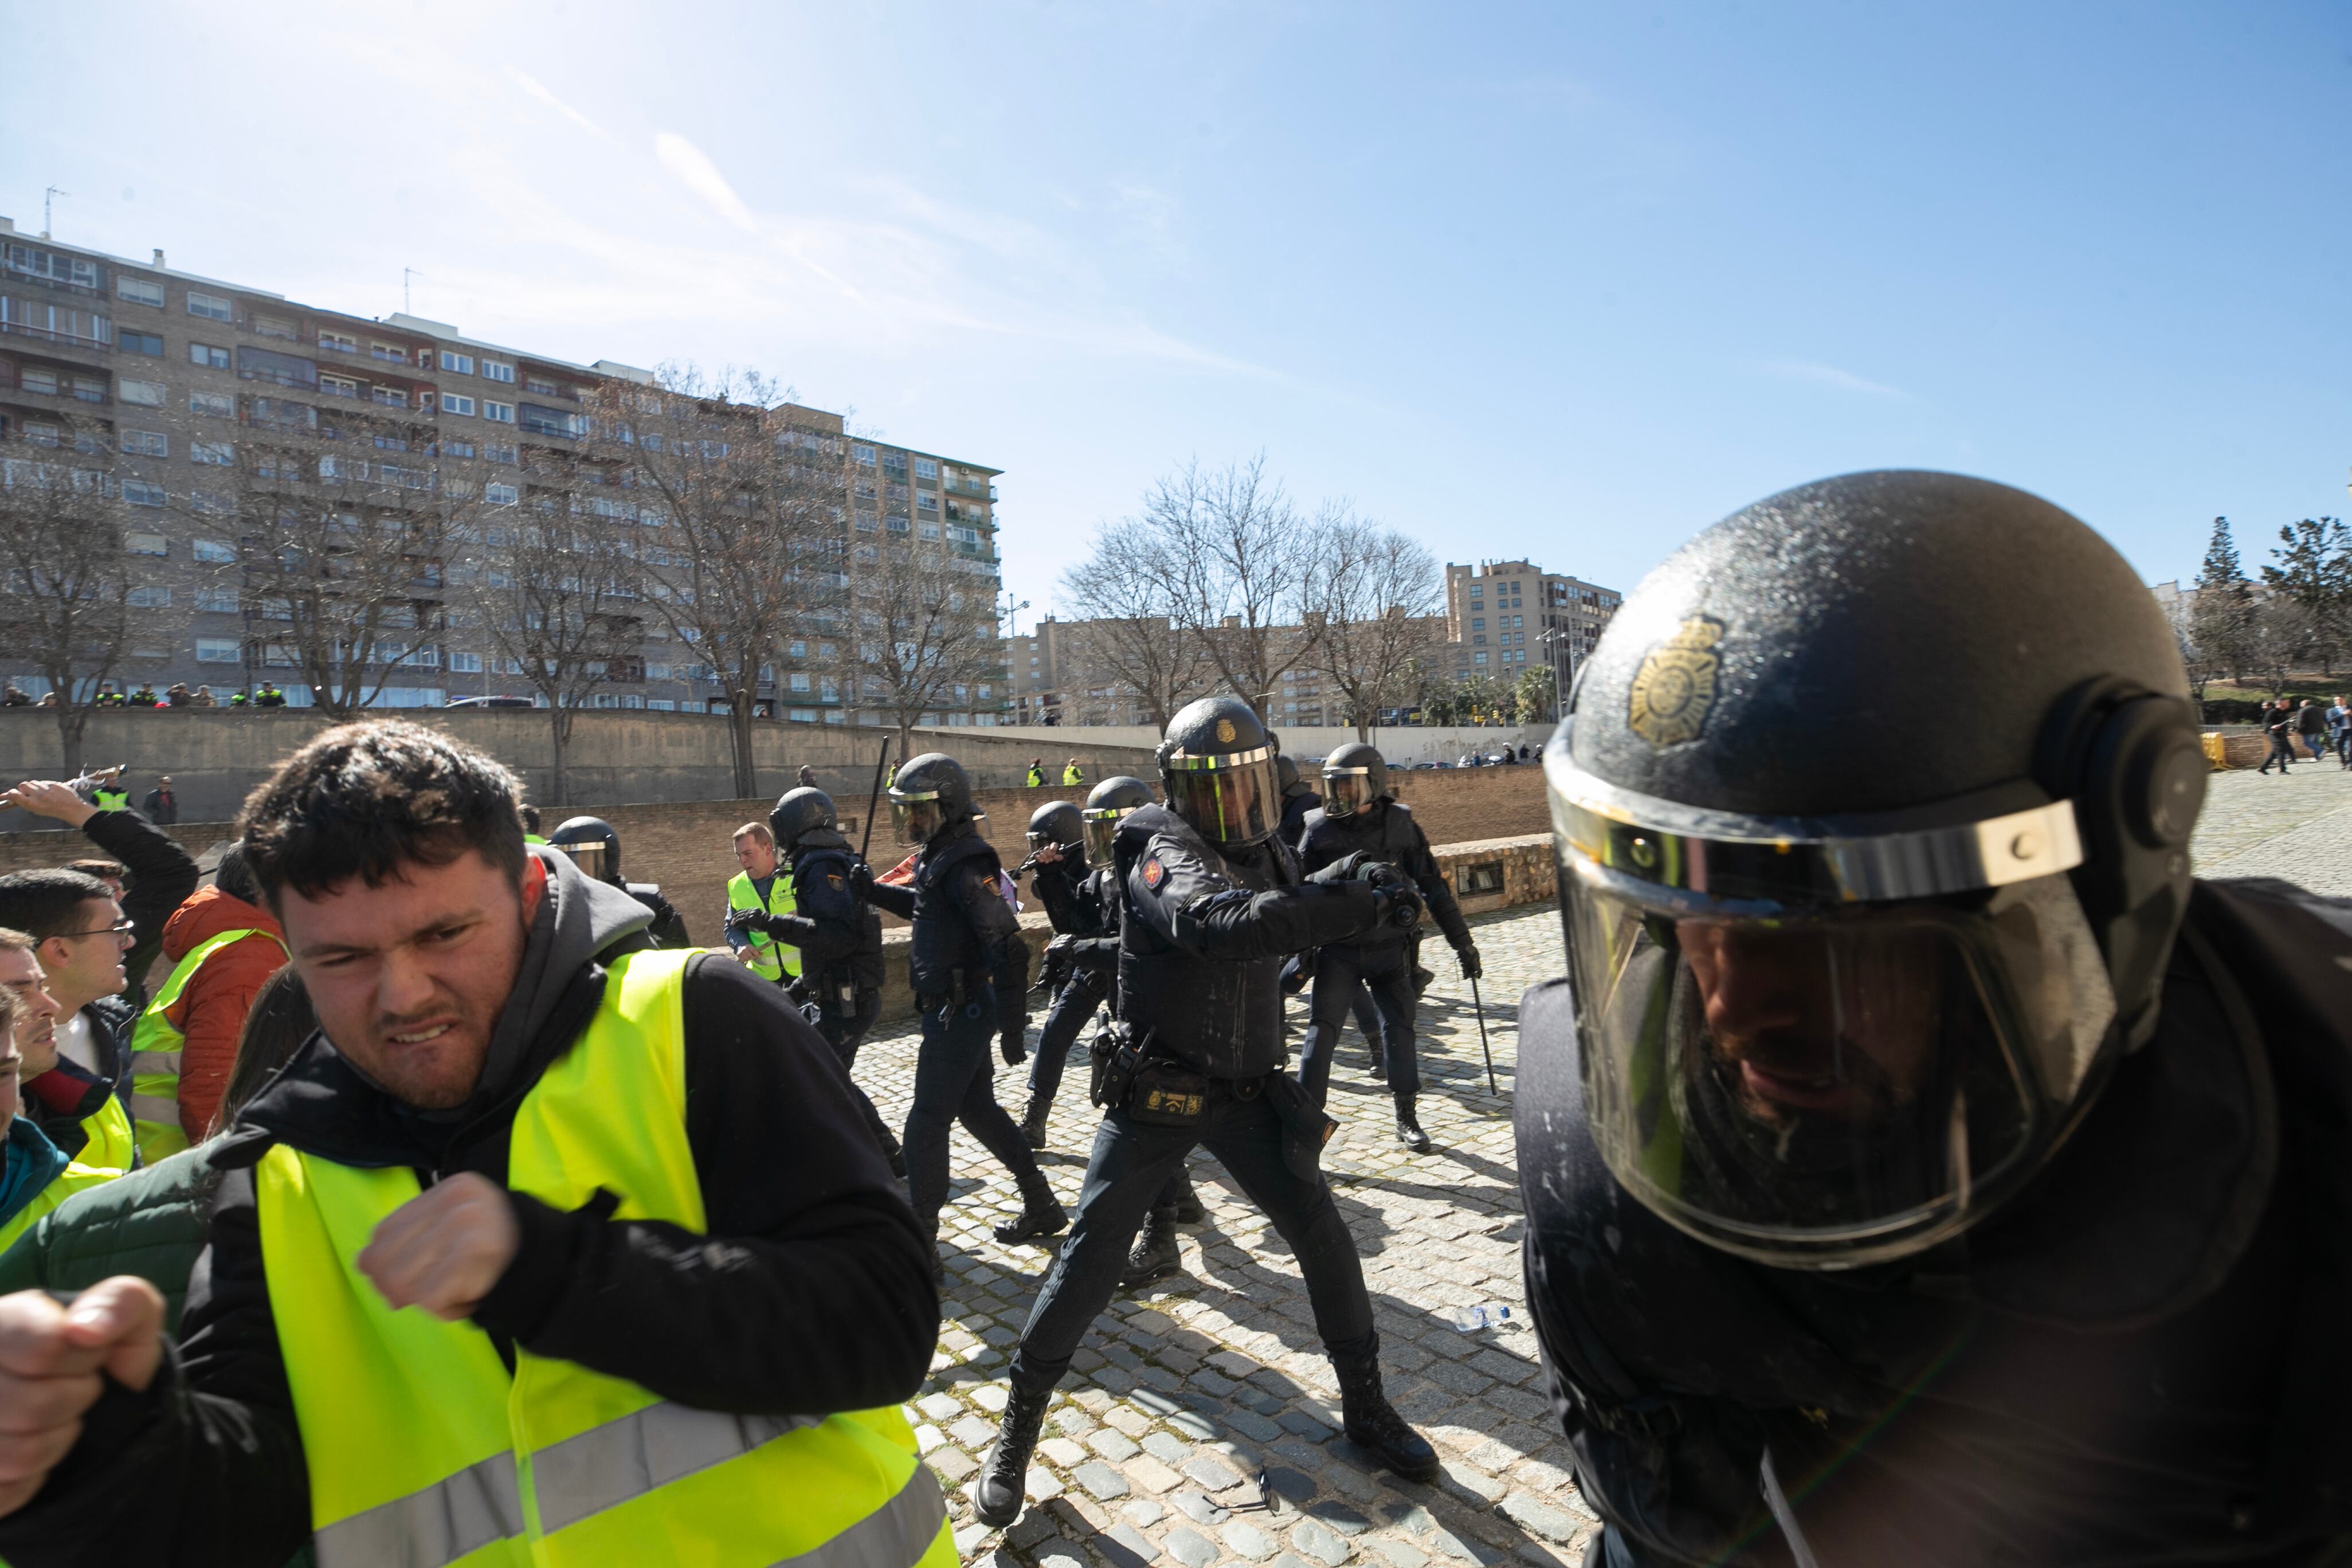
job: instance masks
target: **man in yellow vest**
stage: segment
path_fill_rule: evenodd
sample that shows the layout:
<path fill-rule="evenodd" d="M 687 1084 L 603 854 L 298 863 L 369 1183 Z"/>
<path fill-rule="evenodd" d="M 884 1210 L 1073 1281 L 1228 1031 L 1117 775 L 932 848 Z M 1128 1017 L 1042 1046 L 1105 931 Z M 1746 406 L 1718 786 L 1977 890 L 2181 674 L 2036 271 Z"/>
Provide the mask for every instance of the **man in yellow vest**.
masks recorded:
<path fill-rule="evenodd" d="M 939 1331 L 926 1241 L 853 1105 L 837 1059 L 776 991 L 721 955 L 646 945 L 646 907 L 522 839 L 515 780 L 497 761 L 417 725 L 352 724 L 319 735 L 247 803 L 244 849 L 322 1027 L 216 1145 L 212 1238 L 181 1328 L 185 1357 L 163 1357 L 162 1300 L 144 1280 L 118 1276 L 63 1305 L 43 1291 L 0 1296 L 0 1558 L 11 1563 L 228 1562 L 278 1564 L 310 1538 L 321 1568 L 397 1563 L 584 1568 L 624 1563 L 953 1568 L 946 1503 L 898 1405 L 921 1386 Z"/>
<path fill-rule="evenodd" d="M 29 1119 L 21 1115 L 20 1082 L 24 1061 L 18 1037 L 53 1023 L 57 1005 L 40 987 L 38 966 L 32 956 L 30 937 L 0 928 L 0 1251 L 74 1193 L 113 1178 L 120 1172 L 92 1168 L 69 1160 Z"/>
<path fill-rule="evenodd" d="M 1067 761 L 1062 773 L 1061 784 L 1066 787 L 1082 786 L 1086 782 L 1077 759 L 1072 756 Z"/>
<path fill-rule="evenodd" d="M 747 926 L 740 917 L 752 914 L 790 915 L 798 908 L 790 874 L 780 869 L 773 833 L 765 822 L 747 822 L 734 832 L 733 847 L 740 868 L 726 886 L 730 911 L 724 933 L 730 951 L 750 971 L 781 986 L 800 976 L 803 968 L 801 952 Z"/>
<path fill-rule="evenodd" d="M 1026 777 L 1026 786 L 1033 788 L 1043 787 L 1045 782 L 1041 758 L 1033 758 Z"/>
<path fill-rule="evenodd" d="M 131 1113 L 127 1105 L 128 1039 L 133 1014 L 121 997 L 126 984 L 124 960 L 133 940 L 131 922 L 104 883 L 82 873 L 61 869 L 16 872 L 0 878 L 0 926 L 28 932 L 46 990 L 57 1003 L 53 1025 L 22 1039 L 24 1113 L 68 1157 L 86 1165 L 124 1171 L 139 1163 Z"/>

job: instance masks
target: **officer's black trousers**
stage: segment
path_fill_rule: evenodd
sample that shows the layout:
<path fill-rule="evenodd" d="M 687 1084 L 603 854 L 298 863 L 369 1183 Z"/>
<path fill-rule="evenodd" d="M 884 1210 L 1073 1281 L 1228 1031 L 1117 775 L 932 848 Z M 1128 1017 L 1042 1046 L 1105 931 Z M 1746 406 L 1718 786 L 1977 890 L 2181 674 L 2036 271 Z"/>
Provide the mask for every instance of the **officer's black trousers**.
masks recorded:
<path fill-rule="evenodd" d="M 1411 947 L 1402 942 L 1372 946 L 1329 944 L 1318 951 L 1310 1003 L 1310 1024 L 1301 1049 L 1300 1080 L 1317 1104 L 1324 1103 L 1335 1048 L 1361 986 L 1368 990 L 1381 1024 L 1372 1047 L 1383 1053 L 1389 1091 L 1402 1096 L 1420 1092 L 1415 1035 L 1417 999 L 1412 984 Z"/>
<path fill-rule="evenodd" d="M 1032 1391 L 1058 1383 L 1087 1328 L 1108 1304 L 1142 1219 L 1196 1144 L 1207 1147 L 1290 1247 L 1306 1282 L 1318 1334 L 1328 1347 L 1342 1354 L 1368 1350 L 1373 1324 L 1356 1246 L 1324 1180 L 1299 1177 L 1284 1160 L 1281 1121 L 1262 1093 L 1245 1101 L 1218 1089 L 1196 1130 L 1181 1130 L 1139 1124 L 1122 1109 L 1108 1111 L 1098 1128 L 1070 1234 L 1043 1284 L 1011 1370 L 1015 1387 Z"/>
<path fill-rule="evenodd" d="M 878 992 L 861 994 L 859 1016 L 854 1021 L 824 1011 L 812 1002 L 803 1013 L 824 1038 L 840 1061 L 845 1075 L 851 1075 L 861 1040 L 879 1012 Z M 887 1152 L 898 1145 L 868 1096 L 851 1076 L 850 1086 L 864 1120 L 880 1147 Z"/>
<path fill-rule="evenodd" d="M 949 1001 L 925 1013 L 914 1088 L 904 1139 L 910 1199 L 918 1218 L 934 1231 L 950 1186 L 950 1130 L 958 1120 L 1024 1185 L 1042 1180 L 1033 1153 L 1015 1123 L 994 1099 L 992 1079 L 997 1018 L 991 991 L 983 989 L 976 1001 L 961 1004 Z"/>
<path fill-rule="evenodd" d="M 1108 972 L 1076 971 L 1069 976 L 1049 1011 L 1038 1040 L 1028 1079 L 1028 1091 L 1032 1105 L 1050 1105 L 1057 1092 L 1073 1047 L 1108 994 L 1111 976 Z"/>

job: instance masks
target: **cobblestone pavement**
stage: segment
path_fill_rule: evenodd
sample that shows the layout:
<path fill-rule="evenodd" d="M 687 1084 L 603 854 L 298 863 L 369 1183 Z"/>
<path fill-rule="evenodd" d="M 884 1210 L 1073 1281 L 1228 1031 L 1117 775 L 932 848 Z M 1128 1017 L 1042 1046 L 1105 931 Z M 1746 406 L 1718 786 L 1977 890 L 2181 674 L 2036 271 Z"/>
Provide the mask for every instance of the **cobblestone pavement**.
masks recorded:
<path fill-rule="evenodd" d="M 2270 876 L 2297 882 L 2314 892 L 2352 898 L 2352 774 L 2331 759 L 2297 763 L 2283 777 L 2244 769 L 2210 774 L 2208 797 L 2192 847 L 2197 875 L 2207 878 Z"/>
<path fill-rule="evenodd" d="M 1474 920 L 1486 970 L 1482 987 L 1499 1093 L 1489 1092 L 1468 988 L 1441 942 L 1424 951 L 1440 977 L 1423 999 L 1423 1121 L 1435 1147 L 1417 1156 L 1392 1142 L 1386 1091 L 1365 1077 L 1362 1042 L 1351 1026 L 1334 1074 L 1331 1110 L 1348 1125 L 1325 1164 L 1363 1258 L 1391 1397 L 1441 1450 L 1446 1474 L 1426 1487 L 1386 1475 L 1340 1436 L 1336 1382 L 1313 1331 L 1304 1287 L 1286 1247 L 1206 1153 L 1195 1152 L 1193 1175 L 1210 1216 L 1183 1238 L 1185 1273 L 1116 1300 L 1086 1340 L 1049 1412 L 1023 1517 L 1001 1534 L 977 1522 L 965 1494 L 1005 1403 L 1005 1368 L 1052 1254 L 1048 1247 L 1001 1247 L 988 1228 L 1019 1209 L 1010 1179 L 960 1128 L 954 1136 L 952 1195 L 941 1229 L 949 1272 L 940 1347 L 910 1414 L 928 1459 L 950 1490 L 964 1560 L 1002 1568 L 1206 1568 L 1224 1563 L 1318 1568 L 1577 1562 L 1594 1519 L 1575 1494 L 1561 1439 L 1548 1425 L 1533 1333 L 1526 1327 L 1517 1249 L 1519 1224 L 1509 1111 L 1520 993 L 1560 968 L 1559 923 L 1548 906 Z M 1054 1113 L 1045 1170 L 1066 1204 L 1074 1204 L 1098 1114 L 1086 1101 L 1084 1057 L 1073 1061 Z M 902 1121 L 912 1081 L 916 1037 L 900 1032 L 863 1049 L 856 1072 L 893 1124 Z M 1498 1328 L 1464 1332 L 1448 1314 L 1481 1305 L 1512 1313 Z M 999 1099 L 1019 1115 L 1025 1069 L 998 1068 Z"/>

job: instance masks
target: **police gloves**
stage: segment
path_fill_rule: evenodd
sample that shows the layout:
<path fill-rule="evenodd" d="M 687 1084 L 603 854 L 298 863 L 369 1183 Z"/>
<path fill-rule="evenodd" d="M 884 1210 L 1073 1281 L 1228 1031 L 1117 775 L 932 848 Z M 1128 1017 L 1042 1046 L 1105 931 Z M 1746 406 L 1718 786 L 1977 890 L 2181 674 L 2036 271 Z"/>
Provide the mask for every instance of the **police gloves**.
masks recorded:
<path fill-rule="evenodd" d="M 1475 980 L 1483 977 L 1483 963 L 1479 952 L 1475 944 L 1466 943 L 1455 949 L 1457 958 L 1463 977 L 1467 980 Z"/>
<path fill-rule="evenodd" d="M 1003 1032 L 1000 1042 L 1000 1053 L 1007 1066 L 1018 1066 L 1027 1058 L 1027 1052 L 1024 1041 L 1025 1029 L 1020 1026 L 1009 1026 Z"/>
<path fill-rule="evenodd" d="M 791 931 L 782 918 L 757 910 L 736 910 L 729 916 L 726 923 L 730 930 L 752 932 L 774 939 L 788 936 Z"/>
<path fill-rule="evenodd" d="M 848 882 L 853 894 L 862 899 L 873 886 L 876 879 L 871 867 L 862 858 L 853 864 L 849 872 Z"/>
<path fill-rule="evenodd" d="M 1381 921 L 1402 931 L 1411 931 L 1418 924 L 1423 902 L 1417 890 L 1400 875 L 1394 882 L 1367 878 L 1373 884 Z"/>

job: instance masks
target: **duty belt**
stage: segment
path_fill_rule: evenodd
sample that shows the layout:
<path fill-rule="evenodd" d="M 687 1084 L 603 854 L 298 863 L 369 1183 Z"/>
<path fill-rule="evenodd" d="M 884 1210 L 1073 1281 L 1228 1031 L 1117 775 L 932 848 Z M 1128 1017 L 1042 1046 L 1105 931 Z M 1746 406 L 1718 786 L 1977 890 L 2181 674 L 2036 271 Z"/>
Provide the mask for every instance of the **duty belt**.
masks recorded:
<path fill-rule="evenodd" d="M 982 988 L 990 983 L 986 973 L 966 969 L 950 970 L 951 987 L 944 991 L 918 991 L 916 996 L 919 1011 L 929 1012 L 948 1003 L 963 1004 L 976 999 Z"/>

